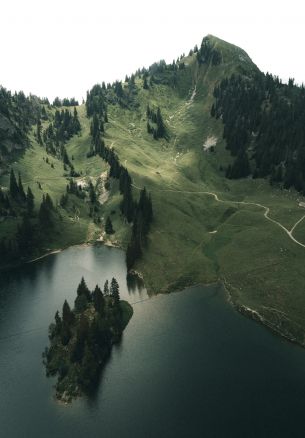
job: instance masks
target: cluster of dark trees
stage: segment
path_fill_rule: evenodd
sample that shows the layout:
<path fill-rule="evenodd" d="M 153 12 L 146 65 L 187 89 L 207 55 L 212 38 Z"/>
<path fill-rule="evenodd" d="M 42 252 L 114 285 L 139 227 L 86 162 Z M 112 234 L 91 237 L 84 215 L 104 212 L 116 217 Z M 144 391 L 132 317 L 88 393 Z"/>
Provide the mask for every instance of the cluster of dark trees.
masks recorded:
<path fill-rule="evenodd" d="M 160 108 L 158 107 L 156 112 L 153 108 L 152 110 L 148 104 L 147 107 L 147 112 L 146 110 L 147 118 L 147 133 L 152 134 L 154 139 L 165 138 L 168 142 L 169 138 L 169 134 L 162 117 Z"/>
<path fill-rule="evenodd" d="M 26 193 L 24 189 L 20 173 L 19 173 L 17 181 L 14 171 L 11 169 L 10 178 L 9 193 L 4 193 L 0 190 L 0 214 L 3 218 L 10 217 L 20 218 L 21 220 L 18 226 L 16 234 L 13 239 L 2 238 L 0 245 L 0 252 L 5 257 L 4 261 L 8 262 L 20 255 L 26 254 L 27 252 L 31 252 L 35 243 L 35 238 L 34 227 L 32 224 L 32 219 L 34 215 L 34 196 L 29 186 Z"/>
<path fill-rule="evenodd" d="M 109 83 L 106 89 L 106 85 L 103 81 L 102 85 L 97 84 L 93 86 L 91 90 L 87 91 L 86 106 L 87 117 L 91 117 L 95 114 L 101 118 L 105 118 L 107 113 L 107 102 L 108 104 L 107 97 L 108 91 L 111 87 Z"/>
<path fill-rule="evenodd" d="M 140 193 L 139 201 L 136 205 L 135 209 L 133 222 L 131 239 L 126 252 L 126 262 L 128 271 L 133 267 L 137 259 L 141 257 L 143 252 L 143 248 L 147 245 L 147 236 L 149 232 L 151 223 L 153 219 L 153 213 L 151 197 L 144 188 Z"/>
<path fill-rule="evenodd" d="M 54 107 L 63 107 L 61 106 L 70 107 L 75 107 L 79 105 L 78 101 L 74 98 L 65 98 L 61 99 L 58 97 L 56 97 L 53 102 L 52 105 Z"/>
<path fill-rule="evenodd" d="M 86 198 L 85 197 L 85 192 L 82 187 L 81 185 L 77 184 L 78 183 L 71 178 L 69 181 L 69 184 L 67 184 L 66 189 L 67 194 L 73 194 L 82 199 Z"/>
<path fill-rule="evenodd" d="M 103 116 L 94 113 L 90 127 L 90 132 L 92 139 L 91 149 L 87 154 L 88 158 L 95 155 L 98 155 L 102 157 L 105 153 L 105 143 L 103 137 L 105 133 L 104 125 L 108 120 L 107 113 Z"/>
<path fill-rule="evenodd" d="M 35 203 L 34 196 L 29 186 L 25 192 L 20 173 L 17 180 L 14 172 L 12 168 L 10 175 L 9 193 L 4 193 L 0 190 L 0 214 L 3 218 L 10 216 L 17 218 L 19 222 L 15 236 L 9 239 L 3 238 L 0 242 L 0 253 L 3 257 L 3 261 L 6 263 L 12 262 L 21 257 L 30 255 L 34 253 L 39 249 L 42 238 L 53 226 L 54 222 L 55 207 L 49 194 L 43 195 L 38 211 L 35 211 Z"/>
<path fill-rule="evenodd" d="M 76 108 L 74 107 L 73 115 L 68 109 L 59 111 L 55 110 L 54 121 L 48 125 L 48 127 L 44 130 L 41 136 L 41 130 L 39 127 L 39 121 L 37 127 L 37 138 L 39 143 L 42 144 L 44 143 L 48 152 L 54 155 L 60 154 L 64 160 L 65 157 L 62 150 L 62 146 L 72 137 L 77 134 L 81 132 L 81 126 L 78 118 L 78 114 Z"/>
<path fill-rule="evenodd" d="M 64 169 L 67 170 L 70 168 L 70 176 L 73 177 L 79 176 L 69 158 L 64 144 L 71 138 L 81 132 L 81 127 L 78 116 L 77 110 L 74 106 L 73 114 L 67 109 L 61 111 L 57 110 L 55 112 L 54 119 L 42 133 L 41 121 L 38 119 L 37 126 L 37 130 L 36 135 L 38 143 L 45 146 L 48 153 L 62 160 L 64 164 Z"/>
<path fill-rule="evenodd" d="M 137 204 L 133 198 L 132 191 L 132 180 L 126 168 L 120 164 L 119 159 L 113 148 L 108 148 L 105 144 L 102 140 L 99 155 L 109 164 L 110 168 L 109 173 L 109 177 L 114 178 L 119 180 L 119 188 L 120 192 L 123 196 L 121 204 L 120 209 L 123 215 L 129 223 L 133 221 L 136 212 Z M 107 234 L 112 234 L 111 232 Z M 109 230 L 111 229 L 109 226 Z"/>
<path fill-rule="evenodd" d="M 64 303 L 61 316 L 57 310 L 54 323 L 50 325 L 49 332 L 50 346 L 43 355 L 48 375 L 57 375 L 58 379 L 56 387 L 58 398 L 67 397 L 71 399 L 91 389 L 98 379 L 99 372 L 104 365 L 110 353 L 113 344 L 119 340 L 124 328 L 122 316 L 122 309 L 120 301 L 119 285 L 116 279 L 112 278 L 110 285 L 107 279 L 102 292 L 98 284 L 91 293 L 83 277 L 77 289 L 78 290 L 73 311 L 66 300 Z"/>
<path fill-rule="evenodd" d="M 117 103 L 123 108 L 135 109 L 139 107 L 139 103 L 137 99 L 137 95 L 138 93 L 137 88 L 135 82 L 135 75 L 133 74 L 129 77 L 125 78 L 126 82 L 123 88 L 121 81 L 116 81 L 113 85 L 113 89 L 116 99 Z"/>
<path fill-rule="evenodd" d="M 142 69 L 141 73 L 142 73 L 144 79 L 149 77 L 149 85 L 152 86 L 155 84 L 167 85 L 174 88 L 177 86 L 179 77 L 179 71 L 184 70 L 185 66 L 184 62 L 182 61 L 183 55 L 176 60 L 172 60 L 174 62 L 167 64 L 163 59 L 156 63 L 154 63 L 147 69 Z"/>
<path fill-rule="evenodd" d="M 15 216 L 15 213 L 12 207 L 8 194 L 3 191 L 0 186 L 0 215 L 3 219 L 3 217 L 11 216 Z"/>
<path fill-rule="evenodd" d="M 224 124 L 224 130 L 223 135 L 226 140 L 227 147 L 235 158 L 233 164 L 227 171 L 227 176 L 231 178 L 243 177 L 251 174 L 255 177 L 269 177 L 271 183 L 281 183 L 284 188 L 292 187 L 305 194 L 305 87 L 296 86 L 293 79 L 289 80 L 288 84 L 283 84 L 279 78 L 271 75 L 258 72 L 250 77 L 234 75 L 228 79 L 224 79 L 214 90 L 215 102 L 210 113 L 217 118 L 221 117 Z"/>
<path fill-rule="evenodd" d="M 53 213 L 55 209 L 53 202 L 49 194 L 47 192 L 45 196 L 44 194 L 41 202 L 38 214 L 39 222 L 40 226 L 44 232 L 45 231 L 46 231 L 53 227 L 54 224 L 53 219 Z"/>
<path fill-rule="evenodd" d="M 220 51 L 211 44 L 209 37 L 205 37 L 202 41 L 200 48 L 197 51 L 197 59 L 200 65 L 201 64 L 210 64 L 210 63 L 214 66 L 220 64 L 222 60 L 222 56 Z"/>
<path fill-rule="evenodd" d="M 148 90 L 150 87 L 148 77 L 149 77 L 148 72 L 144 72 L 143 75 L 143 89 Z"/>
<path fill-rule="evenodd" d="M 87 94 L 86 107 L 87 117 L 92 118 L 90 128 L 90 133 L 92 138 L 92 142 L 90 150 L 87 154 L 88 158 L 95 155 L 99 155 L 104 158 L 103 155 L 105 155 L 105 145 L 103 137 L 105 133 L 105 129 L 104 126 L 108 121 L 107 109 L 108 101 L 107 97 L 109 88 L 107 89 L 104 81 L 102 85 L 95 85 Z"/>
<path fill-rule="evenodd" d="M 13 150 L 19 150 L 27 147 L 29 143 L 27 135 L 31 126 L 34 124 L 41 115 L 41 104 L 43 100 L 31 95 L 27 98 L 23 92 L 15 93 L 14 94 L 2 87 L 0 87 L 0 160 L 5 158 Z"/>
<path fill-rule="evenodd" d="M 108 83 L 106 87 L 104 81 L 101 85 L 97 84 L 93 86 L 91 90 L 87 92 L 86 107 L 88 117 L 92 117 L 95 113 L 100 119 L 104 119 L 104 122 L 107 122 L 107 104 L 119 104 L 122 108 L 135 109 L 139 106 L 137 98 L 137 89 L 135 81 L 136 76 L 134 74 L 129 77 L 126 77 L 124 85 L 121 81 L 116 81 L 112 84 Z"/>

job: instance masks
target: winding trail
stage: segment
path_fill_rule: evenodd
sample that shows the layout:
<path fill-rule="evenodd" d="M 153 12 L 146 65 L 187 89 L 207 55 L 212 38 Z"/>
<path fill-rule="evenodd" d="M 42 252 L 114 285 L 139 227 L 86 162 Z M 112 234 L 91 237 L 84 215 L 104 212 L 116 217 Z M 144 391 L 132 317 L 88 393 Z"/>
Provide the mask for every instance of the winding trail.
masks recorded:
<path fill-rule="evenodd" d="M 293 242 L 302 247 L 305 248 L 305 244 L 304 244 L 299 241 L 293 236 L 293 232 L 298 225 L 302 222 L 305 217 L 304 215 L 296 222 L 290 230 L 288 229 L 282 224 L 269 216 L 270 208 L 263 205 L 259 203 L 242 201 L 235 201 L 225 200 L 219 199 L 218 195 L 214 192 L 202 191 L 188 191 L 182 190 L 166 189 L 160 190 L 154 190 L 160 192 L 173 192 L 189 194 L 202 194 L 206 195 L 213 196 L 216 201 L 221 203 L 225 203 L 242 205 L 246 205 L 255 206 L 261 208 L 265 210 L 264 217 L 269 221 L 275 224 L 285 231 L 285 232 Z M 134 188 L 141 190 L 138 186 L 133 185 Z"/>

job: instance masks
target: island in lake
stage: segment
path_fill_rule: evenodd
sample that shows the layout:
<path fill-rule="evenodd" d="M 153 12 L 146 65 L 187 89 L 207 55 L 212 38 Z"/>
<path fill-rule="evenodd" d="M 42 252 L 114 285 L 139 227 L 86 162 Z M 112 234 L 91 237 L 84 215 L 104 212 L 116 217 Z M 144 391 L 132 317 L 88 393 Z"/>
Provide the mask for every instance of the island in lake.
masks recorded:
<path fill-rule="evenodd" d="M 95 385 L 98 380 L 99 374 L 109 357 L 113 344 L 118 342 L 133 313 L 132 306 L 126 301 L 120 300 L 119 285 L 116 279 L 112 278 L 110 285 L 107 279 L 102 292 L 98 284 L 92 293 L 89 289 L 83 277 L 77 289 L 78 290 L 73 311 L 66 300 L 63 305 L 62 317 L 57 310 L 55 317 L 55 323 L 50 324 L 49 331 L 50 346 L 43 352 L 44 363 L 46 367 L 47 376 L 57 376 L 56 391 L 56 398 L 64 402 L 71 402 L 73 398 L 89 392 Z"/>

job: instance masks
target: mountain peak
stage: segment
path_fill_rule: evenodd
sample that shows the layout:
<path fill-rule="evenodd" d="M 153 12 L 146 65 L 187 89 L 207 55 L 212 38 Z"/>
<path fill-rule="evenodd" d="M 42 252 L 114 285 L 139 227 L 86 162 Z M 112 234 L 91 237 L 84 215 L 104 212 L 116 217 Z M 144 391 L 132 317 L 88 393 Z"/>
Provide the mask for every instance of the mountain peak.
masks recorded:
<path fill-rule="evenodd" d="M 223 63 L 241 62 L 244 66 L 248 65 L 246 66 L 253 68 L 258 69 L 256 65 L 255 65 L 250 57 L 245 50 L 214 35 L 208 34 L 203 38 L 203 42 L 207 41 L 216 49 L 221 52 Z"/>

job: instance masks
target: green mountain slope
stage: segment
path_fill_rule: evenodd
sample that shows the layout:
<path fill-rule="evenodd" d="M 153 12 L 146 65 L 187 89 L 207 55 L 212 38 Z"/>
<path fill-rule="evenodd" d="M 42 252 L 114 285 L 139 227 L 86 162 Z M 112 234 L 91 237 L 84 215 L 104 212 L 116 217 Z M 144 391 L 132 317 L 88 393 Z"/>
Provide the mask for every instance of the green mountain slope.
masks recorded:
<path fill-rule="evenodd" d="M 106 146 L 115 150 L 122 165 L 126 167 L 132 179 L 134 198 L 139 197 L 139 190 L 145 186 L 152 196 L 154 217 L 143 256 L 136 262 L 135 269 L 143 274 L 149 293 L 169 292 L 196 283 L 224 282 L 234 303 L 243 311 L 284 335 L 304 345 L 305 321 L 305 306 L 303 265 L 305 260 L 305 221 L 297 223 L 305 214 L 302 194 L 270 185 L 266 179 L 250 178 L 235 180 L 225 178 L 225 170 L 233 161 L 223 138 L 223 124 L 221 118 L 210 117 L 211 108 L 215 100 L 213 94 L 215 86 L 234 73 L 246 76 L 260 72 L 244 51 L 213 36 L 207 36 L 204 49 L 178 60 L 174 71 L 161 65 L 135 75 L 135 82 L 132 96 L 128 83 L 122 85 L 127 94 L 121 102 L 116 101 L 113 88 L 108 90 L 107 119 L 103 136 Z M 73 137 L 64 145 L 76 171 L 82 174 L 74 179 L 79 183 L 93 181 L 105 202 L 99 207 L 100 222 L 94 223 L 88 213 L 90 206 L 88 199 L 82 200 L 71 194 L 67 208 L 59 208 L 63 220 L 56 223 L 56 232 L 45 245 L 44 250 L 99 238 L 126 248 L 130 239 L 131 225 L 127 224 L 120 212 L 121 197 L 116 180 L 109 179 L 110 191 L 106 192 L 100 178 L 110 167 L 97 155 L 86 158 L 92 146 L 89 120 L 83 105 L 77 108 L 82 129 L 81 135 Z M 33 136 L 31 147 L 13 167 L 21 172 L 24 181 L 32 187 L 37 199 L 47 192 L 58 202 L 65 189 L 67 181 L 62 162 L 55 157 L 49 158 L 56 164 L 53 170 L 43 159 L 46 155 L 45 149 L 37 144 Z M 160 108 L 168 134 L 168 140 L 160 137 L 157 141 L 147 130 L 147 105 L 154 109 Z M 13 234 L 18 218 L 3 221 L 0 230 Z M 115 234 L 110 236 L 103 233 L 107 216 L 111 217 Z M 8 187 L 8 174 L 1 179 L 1 185 Z M 42 183 L 42 190 L 37 188 L 37 179 Z M 145 77 L 149 88 L 143 88 Z"/>

